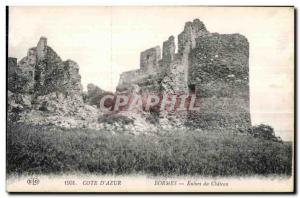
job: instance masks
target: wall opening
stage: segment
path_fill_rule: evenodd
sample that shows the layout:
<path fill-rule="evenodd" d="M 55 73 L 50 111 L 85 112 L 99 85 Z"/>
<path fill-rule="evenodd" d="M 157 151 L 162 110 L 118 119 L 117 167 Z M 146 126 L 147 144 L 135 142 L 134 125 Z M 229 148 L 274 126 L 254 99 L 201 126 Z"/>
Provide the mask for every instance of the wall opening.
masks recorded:
<path fill-rule="evenodd" d="M 190 84 L 188 85 L 189 91 L 189 93 L 194 94 L 196 89 L 196 88 L 195 84 Z"/>

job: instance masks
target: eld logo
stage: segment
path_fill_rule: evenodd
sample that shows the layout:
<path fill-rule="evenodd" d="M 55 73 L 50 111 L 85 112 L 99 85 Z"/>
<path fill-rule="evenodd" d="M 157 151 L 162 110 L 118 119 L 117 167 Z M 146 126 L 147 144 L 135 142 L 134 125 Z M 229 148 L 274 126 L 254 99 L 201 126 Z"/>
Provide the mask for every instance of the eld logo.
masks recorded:
<path fill-rule="evenodd" d="M 29 178 L 27 181 L 28 184 L 31 185 L 38 185 L 40 181 L 39 180 L 38 178 Z"/>

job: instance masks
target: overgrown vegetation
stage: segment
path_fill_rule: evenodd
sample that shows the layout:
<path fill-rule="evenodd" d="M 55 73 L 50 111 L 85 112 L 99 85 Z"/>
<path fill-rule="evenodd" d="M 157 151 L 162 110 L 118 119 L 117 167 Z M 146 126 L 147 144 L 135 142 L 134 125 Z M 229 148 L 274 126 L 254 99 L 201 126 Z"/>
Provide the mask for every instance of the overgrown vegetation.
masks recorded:
<path fill-rule="evenodd" d="M 9 173 L 56 173 L 72 171 L 78 171 L 86 173 L 117 174 L 144 173 L 142 174 L 165 175 L 171 174 L 174 175 L 193 175 L 234 176 L 259 174 L 263 175 L 274 174 L 282 174 L 291 175 L 292 157 L 292 147 L 291 143 L 281 143 L 259 138 L 254 138 L 252 135 L 236 133 L 232 131 L 179 131 L 165 132 L 162 136 L 139 135 L 135 136 L 127 134 L 112 134 L 104 131 L 88 130 L 81 129 L 73 130 L 68 130 L 51 126 L 29 126 L 9 123 L 7 135 L 7 169 Z"/>
<path fill-rule="evenodd" d="M 259 124 L 261 125 L 250 127 L 252 128 L 248 129 L 248 133 L 254 137 L 257 138 L 268 140 L 279 142 L 282 142 L 281 138 L 276 136 L 275 135 L 274 129 L 270 126 L 263 124 Z"/>

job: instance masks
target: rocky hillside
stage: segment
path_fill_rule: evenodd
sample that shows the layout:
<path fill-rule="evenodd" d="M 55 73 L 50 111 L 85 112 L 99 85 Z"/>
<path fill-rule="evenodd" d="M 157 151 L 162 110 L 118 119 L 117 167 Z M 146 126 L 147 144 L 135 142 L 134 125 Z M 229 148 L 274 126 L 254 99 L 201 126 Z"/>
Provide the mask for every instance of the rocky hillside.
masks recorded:
<path fill-rule="evenodd" d="M 85 127 L 97 127 L 97 120 L 99 112 L 95 107 L 85 104 L 83 100 L 82 93 L 81 77 L 79 73 L 79 67 L 77 63 L 71 60 L 63 61 L 52 48 L 47 45 L 47 38 L 41 37 L 36 47 L 33 47 L 29 49 L 26 57 L 22 58 L 19 62 L 14 58 L 8 58 L 8 119 L 12 121 L 23 122 L 38 125 L 56 125 L 68 128 Z"/>
<path fill-rule="evenodd" d="M 105 91 L 93 84 L 87 85 L 87 92 L 84 92 L 81 83 L 81 77 L 79 73 L 79 67 L 77 63 L 71 60 L 63 61 L 51 47 L 47 45 L 47 38 L 41 37 L 36 47 L 29 48 L 27 55 L 18 62 L 16 58 L 8 57 L 8 93 L 7 91 L 8 103 L 7 110 L 9 122 L 15 122 L 33 125 L 52 125 L 67 128 L 77 128 L 104 129 L 113 133 L 116 132 L 128 131 L 132 133 L 157 130 L 157 128 L 147 122 L 146 117 L 142 114 L 112 112 L 106 115 L 98 108 L 101 98 L 107 94 L 113 95 L 113 93 Z"/>

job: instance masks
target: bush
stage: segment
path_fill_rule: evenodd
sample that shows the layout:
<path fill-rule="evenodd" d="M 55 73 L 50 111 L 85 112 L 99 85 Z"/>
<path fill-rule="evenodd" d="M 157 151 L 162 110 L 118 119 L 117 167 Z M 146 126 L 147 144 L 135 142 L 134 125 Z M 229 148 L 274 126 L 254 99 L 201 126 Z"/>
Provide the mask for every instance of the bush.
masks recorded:
<path fill-rule="evenodd" d="M 261 125 L 251 127 L 248 131 L 253 137 L 257 138 L 266 139 L 264 140 L 269 140 L 277 142 L 282 142 L 282 141 L 280 137 L 276 137 L 275 134 L 274 129 L 270 126 L 263 124 L 259 124 Z"/>
<path fill-rule="evenodd" d="M 120 115 L 121 114 L 111 113 L 113 114 L 108 114 L 104 116 L 99 116 L 98 121 L 100 123 L 109 123 L 107 124 L 119 123 L 120 125 L 124 125 L 133 124 L 134 121 L 126 116 Z"/>

